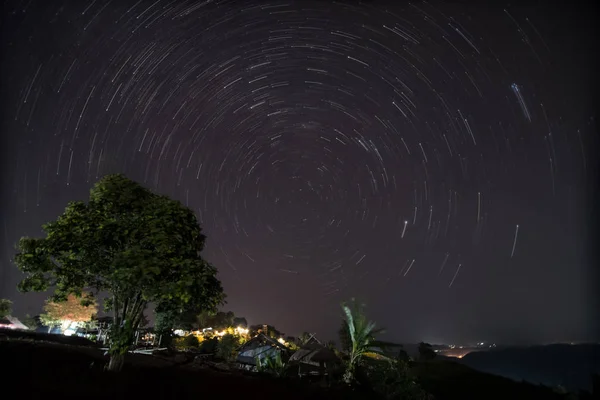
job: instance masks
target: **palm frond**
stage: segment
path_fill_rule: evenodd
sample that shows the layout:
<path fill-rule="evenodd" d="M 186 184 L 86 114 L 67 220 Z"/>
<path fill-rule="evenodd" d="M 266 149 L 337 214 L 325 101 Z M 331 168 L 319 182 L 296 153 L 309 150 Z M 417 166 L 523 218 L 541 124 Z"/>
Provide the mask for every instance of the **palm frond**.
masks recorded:
<path fill-rule="evenodd" d="M 354 320 L 352 311 L 348 306 L 344 305 L 343 308 L 346 318 L 346 322 L 348 326 L 350 336 L 353 343 L 356 339 L 356 332 Z"/>

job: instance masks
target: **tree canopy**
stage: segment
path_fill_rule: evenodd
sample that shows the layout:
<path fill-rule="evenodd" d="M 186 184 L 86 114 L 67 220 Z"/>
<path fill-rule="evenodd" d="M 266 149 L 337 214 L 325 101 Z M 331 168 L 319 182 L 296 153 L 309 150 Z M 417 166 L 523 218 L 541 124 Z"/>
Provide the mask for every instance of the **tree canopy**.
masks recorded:
<path fill-rule="evenodd" d="M 234 321 L 233 323 L 235 317 L 233 312 L 230 311 L 226 312 L 219 311 L 210 318 L 208 320 L 208 325 L 201 328 L 211 327 L 214 329 L 219 330 L 234 326 L 233 325 Z"/>
<path fill-rule="evenodd" d="M 55 288 L 53 301 L 65 300 L 69 294 L 81 295 L 84 289 L 100 292 L 109 292 L 110 296 L 105 303 L 105 311 L 112 310 L 114 315 L 113 328 L 111 335 L 111 362 L 109 369 L 117 370 L 121 368 L 123 356 L 128 349 L 142 317 L 142 311 L 148 302 L 157 303 L 157 310 L 180 312 L 189 307 L 213 310 L 225 300 L 220 281 L 216 277 L 216 268 L 203 260 L 200 254 L 204 247 L 205 239 L 193 211 L 178 202 L 152 192 L 121 174 L 105 176 L 92 188 L 88 204 L 78 201 L 69 203 L 64 212 L 56 220 L 43 225 L 45 238 L 21 238 L 15 260 L 18 267 L 27 277 L 18 285 L 21 291 L 45 291 L 51 287 Z"/>
<path fill-rule="evenodd" d="M 248 327 L 250 335 L 253 336 L 257 334 L 262 333 L 272 338 L 276 339 L 285 336 L 285 334 L 281 332 L 276 328 L 274 326 L 262 324 L 256 324 Z"/>
<path fill-rule="evenodd" d="M 12 301 L 11 301 L 7 299 L 0 299 L 0 318 L 3 318 L 10 315 L 12 311 Z"/>
<path fill-rule="evenodd" d="M 58 302 L 51 300 L 47 300 L 44 309 L 45 313 L 40 315 L 40 319 L 46 326 L 57 325 L 66 321 L 75 322 L 86 322 L 91 320 L 98 310 L 96 302 L 84 293 L 81 297 L 78 297 L 73 294 L 69 294 L 66 300 Z"/>

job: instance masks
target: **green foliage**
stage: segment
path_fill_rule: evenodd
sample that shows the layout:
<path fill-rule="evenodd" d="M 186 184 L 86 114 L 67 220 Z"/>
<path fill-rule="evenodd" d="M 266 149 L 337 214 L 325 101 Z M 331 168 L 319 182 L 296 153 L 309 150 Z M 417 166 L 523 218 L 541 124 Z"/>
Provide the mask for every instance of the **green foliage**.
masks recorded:
<path fill-rule="evenodd" d="M 341 350 L 345 352 L 350 353 L 352 348 L 352 339 L 351 339 L 349 330 L 347 322 L 344 318 L 343 320 L 342 318 L 341 325 L 338 331 L 338 335 L 340 342 Z"/>
<path fill-rule="evenodd" d="M 184 337 L 183 343 L 185 347 L 190 348 L 197 348 L 200 346 L 200 342 L 196 335 L 188 335 Z"/>
<path fill-rule="evenodd" d="M 107 175 L 91 189 L 89 202 L 71 202 L 57 220 L 44 225 L 45 238 L 21 238 L 15 260 L 18 267 L 27 277 L 18 285 L 21 291 L 43 291 L 55 286 L 53 301 L 65 300 L 69 294 L 81 295 L 84 289 L 110 293 L 111 298 L 104 305 L 115 314 L 111 335 L 110 355 L 120 355 L 127 351 L 142 317 L 142 311 L 148 302 L 156 303 L 158 312 L 180 313 L 188 309 L 214 309 L 224 301 L 223 289 L 216 276 L 216 269 L 200 257 L 205 238 L 193 212 L 176 201 L 153 193 L 122 175 Z M 109 365 L 119 368 L 123 364 L 116 362 Z"/>
<path fill-rule="evenodd" d="M 226 312 L 219 312 L 215 315 L 213 324 L 213 328 L 216 329 L 220 330 L 233 326 L 233 322 L 235 317 L 234 313 L 230 311 Z"/>
<path fill-rule="evenodd" d="M 310 333 L 306 332 L 302 332 L 298 339 L 299 341 L 299 346 L 303 346 L 307 344 L 312 337 L 312 336 Z"/>
<path fill-rule="evenodd" d="M 230 334 L 225 334 L 220 338 L 217 348 L 217 356 L 222 359 L 227 361 L 231 361 L 235 356 L 235 350 L 240 346 L 240 341 L 238 337 L 234 335 Z"/>
<path fill-rule="evenodd" d="M 193 330 L 197 329 L 198 325 L 197 320 L 197 316 L 195 310 L 188 310 L 190 309 L 184 311 L 180 314 L 175 316 L 176 317 L 174 322 L 173 329 L 179 329 L 188 331 L 189 330 Z"/>
<path fill-rule="evenodd" d="M 435 358 L 436 354 L 432 348 L 431 344 L 421 342 L 418 347 L 419 357 L 420 361 L 427 361 L 432 360 Z"/>
<path fill-rule="evenodd" d="M 395 360 L 384 360 L 382 361 L 371 361 L 365 364 L 366 374 L 370 388 L 376 393 L 384 399 L 391 400 L 418 400 L 427 399 L 428 396 L 415 381 L 411 374 L 407 363 Z"/>
<path fill-rule="evenodd" d="M 44 309 L 45 313 L 40 315 L 40 319 L 48 326 L 53 326 L 60 325 L 63 321 L 80 322 L 89 322 L 97 313 L 98 309 L 94 298 L 88 293 L 82 292 L 79 297 L 73 294 L 69 294 L 64 301 L 58 301 L 47 300 Z"/>
<path fill-rule="evenodd" d="M 366 353 L 382 354 L 382 349 L 392 344 L 379 341 L 375 339 L 375 335 L 383 332 L 383 329 L 375 329 L 375 323 L 368 321 L 364 312 L 364 305 L 358 303 L 353 299 L 350 306 L 343 304 L 342 307 L 344 314 L 347 333 L 350 340 L 350 348 L 347 350 L 349 358 L 345 374 L 344 375 L 344 381 L 348 384 L 354 384 L 356 371 L 361 364 Z M 346 339 L 341 337 L 342 342 Z"/>
<path fill-rule="evenodd" d="M 3 318 L 10 315 L 12 311 L 12 301 L 11 301 L 7 299 L 0 299 L 0 318 Z"/>
<path fill-rule="evenodd" d="M 246 328 L 248 325 L 247 320 L 243 317 L 235 317 L 233 320 L 233 327 L 239 327 Z"/>
<path fill-rule="evenodd" d="M 42 325 L 48 327 L 55 327 L 61 325 L 61 320 L 57 319 L 56 319 L 47 314 L 43 313 L 44 314 L 40 314 L 39 318 Z"/>
<path fill-rule="evenodd" d="M 281 354 L 278 350 L 273 356 L 268 356 L 264 358 L 257 357 L 255 358 L 258 371 L 268 373 L 280 378 L 286 375 L 288 369 L 288 365 L 282 359 Z"/>
<path fill-rule="evenodd" d="M 199 350 L 202 354 L 212 354 L 216 353 L 218 346 L 219 342 L 217 338 L 213 337 L 214 338 L 206 339 L 201 342 Z"/>
<path fill-rule="evenodd" d="M 185 338 L 183 337 L 172 337 L 170 341 L 170 346 L 178 350 L 184 350 L 186 349 L 185 342 L 184 344 Z"/>
<path fill-rule="evenodd" d="M 222 330 L 234 326 L 235 314 L 231 311 L 225 312 L 220 311 L 215 313 L 205 312 L 198 314 L 195 318 L 197 322 L 200 329 L 205 328 L 212 328 L 215 330 Z"/>
<path fill-rule="evenodd" d="M 398 353 L 397 358 L 398 361 L 407 363 L 411 361 L 410 357 L 406 351 L 402 348 L 401 347 Z"/>
<path fill-rule="evenodd" d="M 287 347 L 292 351 L 295 351 L 299 349 L 299 345 L 300 341 L 299 338 L 297 338 L 293 336 L 286 336 L 285 339 Z"/>
<path fill-rule="evenodd" d="M 273 326 L 269 325 L 258 324 L 252 325 L 248 328 L 250 336 L 254 336 L 260 333 L 262 333 L 269 337 L 274 338 L 272 339 L 277 339 L 283 336 L 283 333 L 278 330 Z"/>
<path fill-rule="evenodd" d="M 211 320 L 215 313 L 206 310 L 202 310 L 201 312 L 196 315 L 196 324 L 198 329 L 202 329 L 211 327 L 210 324 L 211 324 Z"/>
<path fill-rule="evenodd" d="M 27 313 L 25 317 L 21 322 L 31 330 L 34 330 L 38 329 L 41 325 L 39 316 L 33 316 L 33 317 L 28 314 Z"/>
<path fill-rule="evenodd" d="M 174 310 L 170 312 L 166 312 L 156 313 L 154 330 L 156 335 L 160 337 L 160 345 L 166 347 L 171 345 L 173 337 L 172 332 L 173 327 L 177 318 L 177 314 Z"/>

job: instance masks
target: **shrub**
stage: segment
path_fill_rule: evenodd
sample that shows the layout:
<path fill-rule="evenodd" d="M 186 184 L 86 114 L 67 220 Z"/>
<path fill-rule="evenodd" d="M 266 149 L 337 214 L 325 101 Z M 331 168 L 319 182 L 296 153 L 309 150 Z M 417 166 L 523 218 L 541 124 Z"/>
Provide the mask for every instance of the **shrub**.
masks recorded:
<path fill-rule="evenodd" d="M 194 335 L 188 335 L 183 338 L 183 345 L 188 348 L 198 348 L 200 344 L 200 342 L 198 338 Z"/>
<path fill-rule="evenodd" d="M 173 337 L 171 340 L 171 344 L 175 349 L 180 350 L 184 350 L 185 348 L 184 339 L 186 338 L 178 337 Z"/>
<path fill-rule="evenodd" d="M 407 363 L 402 361 L 392 360 L 387 360 L 383 361 L 373 361 L 366 363 L 365 368 L 367 382 L 372 390 L 384 398 L 390 400 L 396 399 L 413 400 L 420 400 L 429 398 L 427 393 L 420 388 L 411 375 Z"/>
<path fill-rule="evenodd" d="M 276 352 L 275 356 L 267 356 L 261 360 L 257 355 L 256 362 L 257 368 L 259 372 L 264 372 L 269 373 L 275 376 L 280 378 L 285 376 L 287 372 L 288 368 L 287 363 L 283 362 L 280 352 Z"/>
<path fill-rule="evenodd" d="M 230 361 L 234 357 L 235 351 L 239 345 L 239 338 L 231 334 L 225 334 L 220 340 L 217 346 L 217 356 L 223 360 Z"/>
<path fill-rule="evenodd" d="M 218 339 L 214 337 L 213 338 L 207 339 L 201 342 L 200 347 L 199 349 L 201 353 L 206 354 L 213 354 L 216 352 L 218 344 Z"/>

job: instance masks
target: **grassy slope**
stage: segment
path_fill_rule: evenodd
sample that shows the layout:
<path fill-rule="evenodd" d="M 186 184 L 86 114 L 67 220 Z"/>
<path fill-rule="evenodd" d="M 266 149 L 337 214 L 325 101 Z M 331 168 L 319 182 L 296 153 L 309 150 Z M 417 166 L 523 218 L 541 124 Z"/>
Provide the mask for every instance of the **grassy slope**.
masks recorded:
<path fill-rule="evenodd" d="M 415 365 L 414 371 L 424 389 L 435 396 L 437 400 L 454 399 L 459 399 L 514 400 L 518 399 L 537 400 L 543 400 L 564 399 L 565 397 L 554 392 L 549 388 L 526 383 L 513 381 L 509 379 L 477 371 L 453 361 L 441 360 L 440 361 L 420 362 Z"/>
<path fill-rule="evenodd" d="M 11 366 L 2 375 L 2 381 L 15 388 L 19 398 L 68 399 L 155 399 L 200 398 L 232 399 L 291 400 L 309 399 L 313 400 L 360 399 L 357 395 L 346 390 L 331 390 L 307 385 L 301 382 L 268 379 L 233 373 L 224 373 L 207 370 L 195 371 L 184 368 L 154 363 L 154 369 L 147 364 L 141 365 L 140 360 L 153 361 L 153 356 L 133 355 L 129 360 L 124 371 L 118 374 L 103 372 L 103 366 L 106 361 L 97 349 L 27 341 L 0 341 L 0 356 L 4 363 Z"/>
<path fill-rule="evenodd" d="M 3 374 L 3 381 L 19 389 L 21 398 L 84 398 L 88 399 L 103 398 L 176 398 L 180 396 L 215 396 L 219 398 L 268 399 L 309 399 L 313 400 L 358 399 L 362 397 L 355 393 L 337 390 L 327 390 L 292 380 L 283 381 L 223 373 L 207 370 L 194 370 L 173 366 L 174 362 L 166 362 L 156 357 L 140 355 L 129 355 L 127 368 L 122 374 L 108 374 L 102 370 L 106 359 L 97 348 L 42 342 L 35 340 L 16 340 L 0 341 L 0 356 L 9 366 L 8 375 Z M 414 370 L 424 388 L 438 400 L 462 399 L 506 399 L 551 400 L 564 398 L 547 388 L 513 381 L 506 378 L 479 372 L 458 363 L 444 360 L 416 364 Z"/>

